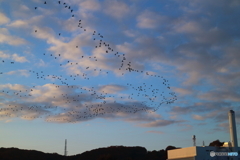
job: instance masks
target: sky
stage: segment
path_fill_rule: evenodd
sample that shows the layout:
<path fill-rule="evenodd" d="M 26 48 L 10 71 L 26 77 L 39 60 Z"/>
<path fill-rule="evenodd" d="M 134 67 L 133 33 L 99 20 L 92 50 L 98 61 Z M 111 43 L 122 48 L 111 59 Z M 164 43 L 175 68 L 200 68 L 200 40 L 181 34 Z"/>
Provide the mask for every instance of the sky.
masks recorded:
<path fill-rule="evenodd" d="M 225 142 L 230 141 L 228 115 L 228 110 L 235 110 L 237 130 L 240 134 L 240 23 L 239 19 L 240 11 L 240 0 L 170 0 L 166 1 L 148 0 L 63 0 L 12 0 L 8 1 L 0 0 L 0 141 L 1 147 L 15 147 L 23 149 L 31 149 L 51 153 L 64 154 L 64 141 L 67 139 L 67 144 L 68 155 L 73 155 L 97 148 L 112 146 L 141 146 L 150 151 L 164 149 L 169 145 L 180 147 L 189 147 L 193 145 L 192 136 L 196 134 L 196 145 L 201 146 L 204 140 L 206 146 L 213 141 L 218 139 Z M 240 136 L 237 141 L 240 145 Z"/>

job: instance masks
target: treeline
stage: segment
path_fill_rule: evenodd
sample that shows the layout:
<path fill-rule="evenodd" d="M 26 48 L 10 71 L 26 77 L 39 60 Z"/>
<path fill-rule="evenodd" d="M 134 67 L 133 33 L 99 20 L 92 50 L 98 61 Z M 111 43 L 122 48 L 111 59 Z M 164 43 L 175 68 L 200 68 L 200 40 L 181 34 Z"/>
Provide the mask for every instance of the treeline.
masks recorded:
<path fill-rule="evenodd" d="M 85 153 L 65 157 L 56 153 L 46 153 L 38 151 L 32 150 L 26 150 L 15 148 L 0 148 L 0 160 L 166 160 L 167 158 L 167 151 L 173 149 L 177 149 L 177 147 L 173 146 L 169 146 L 164 149 L 157 151 L 147 151 L 146 148 L 137 146 L 136 147 L 116 146 L 110 146 L 112 147 L 94 149 L 94 150 L 83 152 Z M 209 146 L 220 146 L 224 143 L 217 140 L 210 143 Z"/>
<path fill-rule="evenodd" d="M 0 148 L 0 160 L 166 160 L 167 154 L 167 150 L 171 149 L 175 149 L 177 147 L 172 146 L 168 146 L 166 150 L 152 151 L 148 151 L 143 147 L 136 147 L 114 146 L 110 146 L 112 147 L 94 149 L 94 150 L 84 152 L 84 153 L 66 157 L 58 154 L 56 153 L 46 153 L 38 151 L 32 150 L 26 150 L 15 148 Z"/>

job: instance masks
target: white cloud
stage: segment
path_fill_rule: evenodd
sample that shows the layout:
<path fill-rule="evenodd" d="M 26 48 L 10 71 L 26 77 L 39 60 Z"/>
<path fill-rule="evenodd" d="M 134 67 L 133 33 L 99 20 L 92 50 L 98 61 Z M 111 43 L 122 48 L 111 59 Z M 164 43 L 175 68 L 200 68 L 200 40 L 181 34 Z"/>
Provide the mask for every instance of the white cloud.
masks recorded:
<path fill-rule="evenodd" d="M 14 46 L 26 44 L 28 42 L 24 39 L 20 38 L 19 37 L 10 35 L 7 29 L 5 28 L 0 28 L 0 43 L 5 43 L 10 45 L 14 45 Z"/>
<path fill-rule="evenodd" d="M 128 15 L 130 11 L 130 9 L 127 4 L 126 4 L 123 2 L 115 0 L 106 0 L 104 4 L 104 12 L 108 15 L 118 19 L 123 18 L 123 17 Z"/>
<path fill-rule="evenodd" d="M 10 58 L 10 55 L 8 54 L 2 53 L 4 52 L 0 51 L 0 58 L 6 59 Z"/>
<path fill-rule="evenodd" d="M 29 12 L 30 11 L 29 7 L 28 7 L 25 5 L 19 4 L 18 7 L 21 11 Z"/>
<path fill-rule="evenodd" d="M 173 89 L 175 92 L 180 94 L 184 96 L 184 95 L 188 95 L 192 93 L 193 91 L 189 89 L 183 88 L 181 88 L 173 87 Z"/>
<path fill-rule="evenodd" d="M 105 53 L 107 49 L 103 47 L 93 49 L 92 51 L 91 60 L 88 55 L 87 57 L 85 53 L 85 52 L 82 48 L 86 47 L 90 48 L 89 46 L 94 44 L 91 40 L 92 33 L 86 32 L 84 32 L 80 34 L 79 33 L 72 39 L 70 39 L 66 42 L 64 42 L 64 39 L 59 39 L 54 35 L 54 31 L 50 28 L 42 28 L 36 27 L 34 28 L 37 30 L 37 34 L 33 29 L 32 33 L 35 37 L 46 40 L 48 44 L 52 45 L 47 49 L 52 52 L 53 52 L 56 57 L 58 57 L 60 63 L 65 60 L 70 60 L 73 64 L 72 66 L 71 63 L 64 65 L 65 69 L 67 69 L 69 73 L 73 74 L 80 74 L 84 72 L 82 71 L 86 71 L 86 68 L 89 67 L 87 71 L 91 71 L 96 77 L 97 72 L 93 72 L 93 69 L 109 70 L 113 70 L 117 73 L 119 72 L 118 68 L 112 66 L 120 66 L 121 62 L 121 58 L 112 58 L 111 56 L 109 59 Z M 96 57 L 95 59 L 92 57 Z M 100 73 L 104 73 L 106 72 L 102 72 Z M 81 57 L 84 56 L 84 58 Z M 78 63 L 78 65 L 75 64 Z"/>
<path fill-rule="evenodd" d="M 60 26 L 63 26 L 66 31 L 73 32 L 79 31 L 79 27 L 76 25 L 71 25 L 75 23 L 76 23 L 76 19 L 72 17 L 63 22 L 60 21 L 58 22 Z"/>
<path fill-rule="evenodd" d="M 10 59 L 16 62 L 24 63 L 25 62 L 30 62 L 25 58 L 27 57 L 21 56 L 17 55 L 19 54 L 14 53 L 13 55 L 9 54 L 6 54 L 1 51 L 0 52 L 0 58 L 6 59 Z"/>
<path fill-rule="evenodd" d="M 25 62 L 29 62 L 26 58 L 22 56 L 17 56 L 19 55 L 15 53 L 15 54 L 12 55 L 12 60 L 16 61 L 17 62 L 24 63 Z"/>
<path fill-rule="evenodd" d="M 101 86 L 100 89 L 100 91 L 104 91 L 106 93 L 117 93 L 121 91 L 126 90 L 126 87 L 125 86 L 117 85 L 104 85 L 106 86 Z"/>
<path fill-rule="evenodd" d="M 136 37 L 136 33 L 137 35 L 136 31 L 132 30 L 124 30 L 123 32 L 126 36 L 131 37 Z"/>
<path fill-rule="evenodd" d="M 3 85 L 0 85 L 0 88 L 4 89 L 4 88 L 8 89 L 9 88 L 11 90 L 24 90 L 27 88 L 23 85 L 17 84 L 7 84 Z"/>
<path fill-rule="evenodd" d="M 202 116 L 198 115 L 193 115 L 193 117 L 192 115 L 193 119 L 198 120 L 202 120 L 206 119 Z"/>
<path fill-rule="evenodd" d="M 47 67 L 48 66 L 41 58 L 38 63 L 35 65 L 42 67 Z"/>
<path fill-rule="evenodd" d="M 153 29 L 163 25 L 165 25 L 166 21 L 167 21 L 167 17 L 163 16 L 151 11 L 147 10 L 146 10 L 137 17 L 137 26 L 140 28 Z"/>
<path fill-rule="evenodd" d="M 8 17 L 7 18 L 5 14 L 1 13 L 0 14 L 0 25 L 2 25 L 10 22 L 10 19 Z"/>
<path fill-rule="evenodd" d="M 29 23 L 28 25 L 27 21 L 19 20 L 15 20 L 17 21 L 14 21 L 10 24 L 7 26 L 11 27 L 20 28 L 21 27 L 25 28 L 28 27 Z"/>
<path fill-rule="evenodd" d="M 85 0 L 82 2 L 80 2 L 81 9 L 95 11 L 99 10 L 101 6 L 99 2 L 96 0 Z"/>
<path fill-rule="evenodd" d="M 10 14 L 12 14 L 14 18 L 18 18 L 25 19 L 30 17 L 34 15 L 34 10 L 32 10 L 32 6 L 30 10 L 29 7 L 30 6 L 24 5 L 23 5 L 19 0 L 19 3 L 11 2 L 13 3 L 8 5 L 11 5 L 12 11 L 12 13 Z"/>
<path fill-rule="evenodd" d="M 36 15 L 38 16 L 33 16 L 28 18 L 28 19 L 26 18 L 18 19 L 7 25 L 9 27 L 16 28 L 24 32 L 31 32 L 33 29 L 34 31 L 40 28 L 46 28 L 44 23 L 47 23 L 47 21 L 44 21 L 44 15 Z M 21 30 L 24 29 L 26 30 Z"/>
<path fill-rule="evenodd" d="M 201 28 L 201 24 L 197 22 L 193 21 L 186 23 L 181 25 L 180 27 L 179 24 L 176 28 L 176 31 L 180 33 L 196 33 L 194 34 L 198 33 L 202 33 L 203 31 Z"/>
<path fill-rule="evenodd" d="M 6 74 L 11 75 L 21 75 L 27 77 L 29 76 L 29 71 L 25 70 L 18 70 L 14 71 L 11 71 L 6 73 Z"/>

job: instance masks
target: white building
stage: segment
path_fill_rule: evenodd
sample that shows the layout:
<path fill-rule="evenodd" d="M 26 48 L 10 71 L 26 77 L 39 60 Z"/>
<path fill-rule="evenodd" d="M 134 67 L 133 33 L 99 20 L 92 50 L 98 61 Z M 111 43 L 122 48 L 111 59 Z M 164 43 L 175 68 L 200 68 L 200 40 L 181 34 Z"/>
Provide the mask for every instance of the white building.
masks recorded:
<path fill-rule="evenodd" d="M 232 141 L 228 142 L 225 142 L 223 146 L 222 147 L 206 146 L 195 146 L 184 148 L 178 149 L 168 150 L 168 160 L 240 160 L 240 149 L 238 146 L 237 140 L 237 136 L 235 120 L 235 115 L 234 111 L 230 110 L 228 114 L 229 119 L 230 139 Z M 238 156 L 224 156 L 221 154 L 227 154 L 227 152 L 231 152 L 238 153 Z M 193 136 L 194 143 L 195 145 L 195 136 Z"/>

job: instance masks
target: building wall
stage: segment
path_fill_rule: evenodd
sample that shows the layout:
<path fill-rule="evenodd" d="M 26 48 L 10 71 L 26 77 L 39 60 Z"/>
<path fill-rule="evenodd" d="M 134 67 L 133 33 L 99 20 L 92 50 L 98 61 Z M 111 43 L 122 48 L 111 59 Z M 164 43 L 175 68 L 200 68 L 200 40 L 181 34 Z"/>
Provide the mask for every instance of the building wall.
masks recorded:
<path fill-rule="evenodd" d="M 187 157 L 195 157 L 197 155 L 196 148 L 195 146 L 191 147 L 183 148 L 180 149 L 168 150 L 168 159 L 184 158 Z"/>
<path fill-rule="evenodd" d="M 231 158 L 229 157 L 217 156 L 211 157 L 210 154 L 211 151 L 218 152 L 229 152 L 228 148 L 226 147 L 218 147 L 208 146 L 204 147 L 198 146 L 191 146 L 193 147 L 182 148 L 180 149 L 168 150 L 168 160 L 228 160 Z"/>
<path fill-rule="evenodd" d="M 216 152 L 217 150 L 217 148 L 212 146 L 200 147 L 202 146 L 198 146 L 196 147 L 197 153 L 196 160 L 214 160 L 218 158 L 214 157 L 216 158 L 210 156 L 210 152 L 212 151 Z"/>
<path fill-rule="evenodd" d="M 188 158 L 183 158 L 171 159 L 166 159 L 169 160 L 196 160 L 195 157 L 186 157 Z"/>

